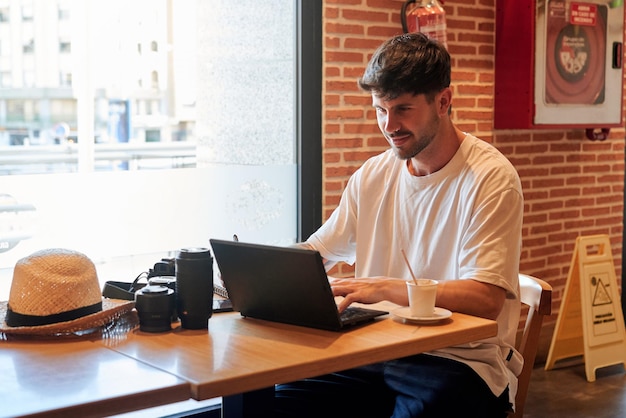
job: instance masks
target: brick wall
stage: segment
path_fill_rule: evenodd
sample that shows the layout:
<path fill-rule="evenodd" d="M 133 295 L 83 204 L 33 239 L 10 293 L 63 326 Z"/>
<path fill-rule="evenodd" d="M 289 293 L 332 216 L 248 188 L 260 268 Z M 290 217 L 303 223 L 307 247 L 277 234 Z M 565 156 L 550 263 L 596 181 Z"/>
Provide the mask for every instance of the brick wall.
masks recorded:
<path fill-rule="evenodd" d="M 493 129 L 494 63 L 495 39 L 495 0 L 446 0 L 444 6 L 447 14 L 448 48 L 452 56 L 453 119 L 460 128 L 494 144 L 510 159 L 519 172 L 524 190 L 525 206 L 522 254 L 520 268 L 522 272 L 540 277 L 554 286 L 554 311 L 558 312 L 577 235 L 609 234 L 619 284 L 621 275 L 622 230 L 624 175 L 624 129 L 613 129 L 606 141 L 589 141 L 582 130 L 533 130 L 497 131 Z M 356 82 L 373 50 L 387 37 L 401 33 L 400 10 L 404 0 L 324 0 L 323 24 L 324 41 L 323 130 L 323 207 L 326 218 L 336 206 L 349 176 L 370 156 L 387 149 L 387 144 L 377 128 L 370 97 L 359 91 Z M 335 274 L 351 274 L 350 266 L 341 266 Z"/>

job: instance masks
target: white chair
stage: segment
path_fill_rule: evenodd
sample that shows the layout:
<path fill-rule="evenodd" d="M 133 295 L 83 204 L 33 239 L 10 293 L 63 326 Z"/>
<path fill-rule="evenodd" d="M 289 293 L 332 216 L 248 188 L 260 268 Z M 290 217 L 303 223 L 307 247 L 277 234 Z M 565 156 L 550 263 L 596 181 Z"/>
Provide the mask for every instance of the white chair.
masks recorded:
<path fill-rule="evenodd" d="M 521 273 L 519 276 L 521 302 L 529 308 L 522 335 L 518 343 L 516 348 L 522 355 L 524 359 L 524 363 L 521 373 L 518 377 L 518 388 L 516 396 L 516 411 L 510 414 L 510 418 L 522 418 L 531 375 L 539 345 L 539 339 L 544 317 L 551 314 L 552 294 L 552 289 L 551 285 L 540 279 L 530 276 Z"/>

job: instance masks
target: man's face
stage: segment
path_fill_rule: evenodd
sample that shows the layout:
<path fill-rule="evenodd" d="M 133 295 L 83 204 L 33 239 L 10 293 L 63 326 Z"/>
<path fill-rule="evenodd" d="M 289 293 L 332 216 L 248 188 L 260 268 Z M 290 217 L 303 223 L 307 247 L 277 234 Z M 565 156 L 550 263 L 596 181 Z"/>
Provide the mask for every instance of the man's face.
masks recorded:
<path fill-rule="evenodd" d="M 379 128 L 400 159 L 409 159 L 415 156 L 431 144 L 438 130 L 439 124 L 439 117 L 436 110 L 436 100 L 432 103 L 427 102 L 425 94 L 415 95 L 407 93 L 390 100 L 382 98 L 373 93 L 373 105 L 375 109 Z"/>

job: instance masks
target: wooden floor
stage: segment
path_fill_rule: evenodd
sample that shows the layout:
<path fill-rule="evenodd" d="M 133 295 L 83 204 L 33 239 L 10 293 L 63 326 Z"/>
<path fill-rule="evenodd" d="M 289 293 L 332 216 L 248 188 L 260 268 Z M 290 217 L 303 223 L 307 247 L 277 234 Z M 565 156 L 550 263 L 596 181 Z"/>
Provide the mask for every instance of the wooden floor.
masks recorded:
<path fill-rule="evenodd" d="M 548 371 L 544 371 L 544 365 L 540 364 L 536 366 L 532 373 L 528 396 L 523 417 L 532 418 L 562 417 L 567 418 L 617 418 L 626 417 L 626 371 L 622 364 L 597 369 L 595 382 L 587 382 L 584 365 L 582 358 L 569 360 L 563 364 L 557 363 L 556 367 Z"/>

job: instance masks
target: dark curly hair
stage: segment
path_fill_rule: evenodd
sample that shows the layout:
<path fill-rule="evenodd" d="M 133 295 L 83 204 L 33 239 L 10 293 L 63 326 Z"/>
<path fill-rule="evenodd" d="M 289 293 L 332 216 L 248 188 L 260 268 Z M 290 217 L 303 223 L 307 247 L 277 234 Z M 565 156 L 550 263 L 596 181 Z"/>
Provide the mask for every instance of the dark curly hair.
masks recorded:
<path fill-rule="evenodd" d="M 451 71 L 450 56 L 446 49 L 443 45 L 421 33 L 407 33 L 390 38 L 377 49 L 367 65 L 363 75 L 358 81 L 359 87 L 380 97 L 392 99 L 406 93 L 410 93 L 415 95 L 424 94 L 429 101 L 433 99 L 434 95 L 450 85 Z"/>

